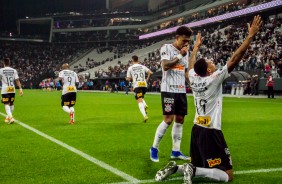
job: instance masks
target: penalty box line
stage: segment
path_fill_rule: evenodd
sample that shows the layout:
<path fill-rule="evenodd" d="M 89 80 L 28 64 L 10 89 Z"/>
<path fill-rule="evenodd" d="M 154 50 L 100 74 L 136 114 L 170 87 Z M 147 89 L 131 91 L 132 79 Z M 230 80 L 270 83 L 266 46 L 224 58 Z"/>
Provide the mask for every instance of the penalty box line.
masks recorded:
<path fill-rule="evenodd" d="M 39 135 L 64 148 L 76 154 L 93 163 L 105 169 L 118 176 L 119 176 L 125 180 L 130 183 L 139 183 L 141 182 L 137 179 L 115 168 L 93 157 L 73 147 L 46 134 L 34 128 L 15 119 L 15 122 L 25 128 Z M 6 118 L 6 114 L 0 112 L 0 116 L 1 115 Z"/>

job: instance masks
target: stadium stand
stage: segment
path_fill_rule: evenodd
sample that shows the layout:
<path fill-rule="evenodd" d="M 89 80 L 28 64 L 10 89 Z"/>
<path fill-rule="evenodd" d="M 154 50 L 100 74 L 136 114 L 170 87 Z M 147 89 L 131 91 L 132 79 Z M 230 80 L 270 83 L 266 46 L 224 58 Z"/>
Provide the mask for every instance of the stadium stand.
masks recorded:
<path fill-rule="evenodd" d="M 230 0 L 214 1 L 173 1 L 172 5 L 164 4 L 158 7 L 156 11 L 133 11 L 129 13 L 128 11 L 114 12 L 101 11 L 90 14 L 70 14 L 66 13 L 45 15 L 54 19 L 52 37 L 52 43 L 11 42 L 9 39 L 2 39 L 0 52 L 1 58 L 7 56 L 14 60 L 14 67 L 18 68 L 26 86 L 32 81 L 36 84 L 50 76 L 54 77 L 63 62 L 70 63 L 71 68 L 78 72 L 80 76 L 86 80 L 99 80 L 110 79 L 114 81 L 124 79 L 125 74 L 133 54 L 139 56 L 140 61 L 156 73 L 155 81 L 151 81 L 151 85 L 160 80 L 160 62 L 159 49 L 162 44 L 170 42 L 173 38 L 171 34 L 162 35 L 144 40 L 138 40 L 138 36 L 142 34 L 161 30 L 191 22 L 196 21 L 268 2 L 260 0 L 246 1 L 234 1 Z M 265 21 L 263 29 L 254 42 L 246 55 L 236 70 L 246 72 L 251 76 L 257 75 L 261 78 L 265 77 L 269 71 L 278 79 L 281 75 L 281 70 L 282 46 L 281 39 L 282 35 L 281 18 L 281 8 L 267 10 L 261 13 Z M 201 50 L 201 56 L 213 59 L 219 69 L 221 68 L 246 35 L 246 27 L 245 22 L 250 21 L 252 14 L 241 17 L 236 17 L 230 20 L 218 22 L 204 26 L 193 28 L 194 32 L 200 31 L 205 38 L 204 45 Z M 2 36 L 8 33 L 1 33 Z M 131 19 L 127 19 L 130 15 Z"/>

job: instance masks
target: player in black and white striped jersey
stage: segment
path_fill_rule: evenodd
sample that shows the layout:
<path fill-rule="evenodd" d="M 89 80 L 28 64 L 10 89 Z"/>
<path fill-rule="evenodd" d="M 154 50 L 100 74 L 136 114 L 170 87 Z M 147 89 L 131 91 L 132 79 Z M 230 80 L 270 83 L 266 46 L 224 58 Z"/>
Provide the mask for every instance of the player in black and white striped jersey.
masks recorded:
<path fill-rule="evenodd" d="M 147 83 L 152 73 L 150 69 L 143 65 L 139 64 L 138 58 L 139 57 L 135 55 L 133 56 L 132 57 L 132 65 L 128 68 L 126 78 L 127 81 L 132 81 L 132 86 L 134 90 L 135 98 L 138 104 L 139 108 L 140 111 L 144 119 L 145 124 L 146 123 L 148 119 L 147 112 L 148 107 L 144 99 L 147 89 Z M 147 77 L 146 79 L 146 75 L 147 73 Z"/>
<path fill-rule="evenodd" d="M 59 76 L 59 80 L 61 84 L 63 87 L 61 100 L 61 104 L 64 111 L 70 115 L 70 124 L 74 124 L 75 120 L 74 119 L 74 112 L 75 114 L 74 106 L 76 102 L 76 96 L 77 90 L 76 86 L 78 85 L 79 81 L 77 74 L 73 71 L 69 70 L 69 65 L 66 63 L 65 62 L 62 66 L 63 71 L 60 71 Z"/>
<path fill-rule="evenodd" d="M 4 103 L 7 116 L 4 121 L 5 123 L 9 123 L 10 124 L 14 123 L 14 119 L 12 115 L 12 113 L 14 109 L 15 89 L 14 81 L 16 81 L 18 88 L 19 86 L 20 92 L 20 96 L 24 95 L 23 94 L 23 91 L 21 87 L 21 83 L 20 83 L 18 74 L 16 70 L 10 67 L 10 59 L 6 58 L 3 59 L 4 64 L 4 68 L 1 68 L 0 71 L 0 79 L 2 82 L 2 87 L 1 91 L 2 97 L 2 103 Z"/>
<path fill-rule="evenodd" d="M 173 121 L 172 134 L 173 145 L 172 147 L 171 158 L 175 158 L 185 160 L 189 160 L 189 157 L 184 155 L 180 150 L 180 146 L 182 138 L 182 129 L 185 115 L 187 115 L 187 103 L 185 82 L 188 81 L 188 65 L 189 61 L 188 57 L 188 48 L 192 33 L 191 29 L 185 26 L 180 26 L 176 31 L 176 40 L 171 44 L 165 44 L 162 46 L 160 51 L 161 55 L 162 75 L 161 90 L 161 95 L 163 115 L 163 121 L 159 125 L 156 131 L 153 144 L 150 150 L 150 159 L 155 162 L 159 162 L 158 151 L 159 145 L 166 131 Z"/>

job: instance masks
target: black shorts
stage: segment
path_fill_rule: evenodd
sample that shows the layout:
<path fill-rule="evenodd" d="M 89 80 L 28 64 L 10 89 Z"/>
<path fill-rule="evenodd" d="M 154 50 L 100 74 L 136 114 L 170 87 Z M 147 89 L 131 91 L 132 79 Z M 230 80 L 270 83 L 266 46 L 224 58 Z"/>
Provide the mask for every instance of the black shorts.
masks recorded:
<path fill-rule="evenodd" d="M 71 107 L 75 105 L 76 101 L 76 92 L 72 92 L 68 93 L 64 94 L 66 95 L 62 95 L 61 100 L 61 105 L 63 106 L 67 106 Z"/>
<path fill-rule="evenodd" d="M 183 116 L 187 115 L 187 100 L 186 93 L 175 93 L 161 92 L 161 96 L 162 104 L 163 115 L 183 115 Z"/>
<path fill-rule="evenodd" d="M 197 167 L 212 168 L 216 168 L 220 169 L 224 171 L 232 169 L 232 162 L 230 153 L 223 135 L 222 131 L 220 130 L 205 128 L 202 127 L 197 125 L 194 125 L 192 129 L 191 138 L 190 151 L 191 161 L 193 165 Z"/>
<path fill-rule="evenodd" d="M 5 94 L 2 94 L 2 101 L 1 99 L 2 103 L 7 104 L 13 105 L 15 98 L 15 93 L 9 93 Z"/>
<path fill-rule="evenodd" d="M 134 95 L 136 100 L 140 98 L 144 98 L 145 94 L 146 94 L 147 88 L 145 87 L 136 87 L 134 90 Z"/>

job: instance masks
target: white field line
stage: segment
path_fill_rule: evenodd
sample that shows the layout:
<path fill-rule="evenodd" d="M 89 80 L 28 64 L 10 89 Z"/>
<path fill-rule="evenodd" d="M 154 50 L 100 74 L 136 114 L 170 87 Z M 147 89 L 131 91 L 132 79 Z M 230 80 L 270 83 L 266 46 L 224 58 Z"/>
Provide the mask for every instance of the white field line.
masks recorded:
<path fill-rule="evenodd" d="M 238 171 L 234 171 L 234 174 L 237 175 L 251 174 L 256 173 L 262 173 L 277 172 L 282 171 L 282 168 L 271 168 L 269 169 L 264 169 L 252 170 Z M 140 180 L 139 183 L 150 183 L 157 182 L 153 179 L 149 179 L 151 180 Z M 171 178 L 165 181 L 172 181 L 183 180 L 183 177 L 174 177 L 176 178 Z M 133 184 L 129 182 L 117 182 L 115 183 L 107 183 L 110 184 Z"/>
<path fill-rule="evenodd" d="M 27 129 L 51 141 L 71 151 L 97 165 L 119 176 L 127 181 L 128 182 L 123 182 L 109 183 L 112 184 L 129 184 L 148 183 L 152 183 L 156 181 L 154 179 L 144 180 L 139 180 L 105 163 L 77 149 L 66 144 L 38 130 L 15 119 L 15 122 Z M 236 175 L 247 174 L 258 173 L 262 173 L 277 172 L 282 171 L 282 168 L 271 168 L 269 169 L 248 170 L 242 171 L 234 171 L 235 176 Z M 180 177 L 175 177 L 168 180 L 171 181 L 181 180 L 184 178 Z M 0 115 L 6 118 L 6 114 L 0 112 Z"/>
<path fill-rule="evenodd" d="M 105 169 L 119 176 L 130 183 L 138 183 L 141 182 L 137 179 L 115 168 L 93 157 L 71 146 L 67 145 L 67 144 L 56 139 L 34 128 L 19 121 L 15 119 L 15 122 L 20 125 L 29 130 L 51 141 L 59 145 L 76 154 Z M 6 114 L 4 114 L 0 112 L 0 115 L 6 117 Z"/>

